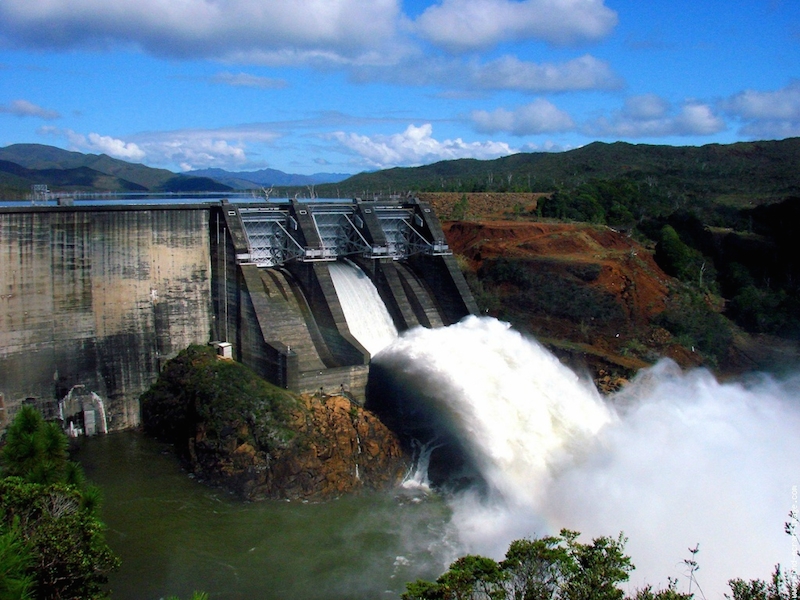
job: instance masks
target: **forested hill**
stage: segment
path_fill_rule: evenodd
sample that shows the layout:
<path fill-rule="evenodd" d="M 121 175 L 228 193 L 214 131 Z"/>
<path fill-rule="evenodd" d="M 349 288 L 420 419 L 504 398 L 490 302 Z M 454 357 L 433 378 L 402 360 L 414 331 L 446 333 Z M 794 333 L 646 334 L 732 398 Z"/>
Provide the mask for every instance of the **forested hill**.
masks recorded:
<path fill-rule="evenodd" d="M 699 147 L 660 146 L 637 144 L 596 142 L 574 150 L 560 153 L 521 153 L 489 161 L 469 159 L 446 161 L 415 168 L 396 168 L 356 175 L 338 184 L 317 186 L 318 196 L 370 196 L 381 193 L 417 191 L 482 192 L 549 192 L 561 189 L 571 189 L 594 180 L 625 180 L 641 186 L 657 187 L 662 195 L 677 195 L 717 200 L 737 205 L 762 202 L 800 194 L 800 137 L 777 141 L 744 142 L 726 145 L 712 144 Z"/>
<path fill-rule="evenodd" d="M 0 149 L 0 199 L 24 198 L 34 184 L 46 184 L 54 191 L 124 192 L 141 191 L 164 192 L 216 191 L 228 191 L 232 189 L 209 178 L 180 175 L 164 169 L 158 169 L 113 158 L 103 154 L 98 155 L 67 151 L 51 146 L 35 144 L 15 144 Z"/>

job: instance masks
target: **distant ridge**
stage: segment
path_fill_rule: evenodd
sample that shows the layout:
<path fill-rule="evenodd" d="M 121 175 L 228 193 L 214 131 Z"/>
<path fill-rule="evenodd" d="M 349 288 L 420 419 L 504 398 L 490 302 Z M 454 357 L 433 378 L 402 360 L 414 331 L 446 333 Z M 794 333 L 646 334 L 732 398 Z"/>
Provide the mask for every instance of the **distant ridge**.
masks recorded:
<path fill-rule="evenodd" d="M 306 196 L 310 185 L 316 197 L 347 198 L 432 191 L 453 192 L 549 192 L 574 189 L 595 181 L 615 181 L 641 189 L 650 188 L 669 201 L 686 203 L 709 202 L 742 207 L 800 195 L 800 137 L 782 140 L 712 144 L 696 147 L 596 142 L 571 151 L 556 153 L 520 153 L 493 160 L 458 159 L 412 168 L 395 168 L 353 175 L 326 173 L 311 175 L 292 175 L 271 169 L 238 173 L 217 169 L 207 169 L 181 174 L 115 159 L 106 155 L 83 154 L 40 144 L 16 144 L 0 149 L 0 198 L 24 198 L 34 184 L 43 183 L 53 186 L 53 191 L 132 191 L 141 189 L 153 192 L 210 191 L 221 192 L 275 186 L 275 195 Z"/>
<path fill-rule="evenodd" d="M 352 176 L 351 174 L 335 173 L 318 173 L 310 175 L 288 174 L 282 171 L 273 169 L 265 169 L 254 171 L 233 172 L 217 168 L 210 168 L 185 172 L 190 175 L 207 177 L 236 189 L 251 189 L 266 186 L 296 186 L 315 185 L 340 182 Z"/>
<path fill-rule="evenodd" d="M 755 198 L 765 200 L 800 194 L 800 138 L 789 138 L 784 140 L 741 142 L 726 145 L 712 144 L 697 147 L 595 142 L 567 152 L 520 153 L 492 160 L 463 159 L 444 161 L 419 167 L 395 168 L 355 175 L 337 186 L 318 185 L 316 192 L 321 195 L 363 196 L 411 191 L 468 192 L 551 192 L 561 189 L 572 189 L 594 180 L 625 180 L 636 186 L 656 186 L 667 195 L 686 198 L 728 198 L 735 202 L 749 201 Z"/>
<path fill-rule="evenodd" d="M 21 198 L 30 191 L 30 186 L 36 184 L 47 184 L 55 191 L 127 192 L 136 191 L 165 192 L 214 191 L 225 192 L 233 189 L 209 178 L 180 175 L 164 169 L 158 169 L 113 158 L 103 154 L 85 154 L 39 144 L 14 144 L 0 149 L 0 198 Z"/>

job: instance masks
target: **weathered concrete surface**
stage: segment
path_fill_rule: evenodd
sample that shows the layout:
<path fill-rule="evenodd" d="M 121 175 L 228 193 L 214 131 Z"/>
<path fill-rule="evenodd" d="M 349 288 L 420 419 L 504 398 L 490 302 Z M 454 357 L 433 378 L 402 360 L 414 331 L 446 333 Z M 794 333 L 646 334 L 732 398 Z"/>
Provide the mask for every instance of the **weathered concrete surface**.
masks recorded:
<path fill-rule="evenodd" d="M 64 397 L 74 385 L 84 385 L 86 390 L 98 394 L 105 402 L 110 430 L 134 426 L 139 422 L 138 396 L 156 379 L 161 363 L 190 344 L 208 342 L 212 325 L 208 207 L 182 205 L 174 207 L 101 207 L 0 209 L 0 393 L 10 418 L 25 398 L 35 398 L 42 405 Z"/>

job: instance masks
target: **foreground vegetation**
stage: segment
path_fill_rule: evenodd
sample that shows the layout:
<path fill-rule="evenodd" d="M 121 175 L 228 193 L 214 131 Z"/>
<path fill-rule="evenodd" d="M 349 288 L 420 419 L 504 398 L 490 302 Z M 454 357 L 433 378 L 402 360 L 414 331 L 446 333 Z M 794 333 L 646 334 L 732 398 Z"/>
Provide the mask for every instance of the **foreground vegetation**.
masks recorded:
<path fill-rule="evenodd" d="M 23 406 L 6 431 L 5 444 L 0 455 L 2 474 L 0 481 L 0 598 L 75 599 L 100 599 L 109 596 L 104 588 L 109 573 L 119 567 L 119 560 L 105 543 L 104 526 L 99 517 L 99 490 L 87 484 L 78 465 L 68 460 L 67 439 L 56 423 L 45 423 L 40 413 L 30 406 Z"/>
<path fill-rule="evenodd" d="M 578 541 L 579 533 L 564 529 L 557 535 L 530 540 L 526 539 L 512 541 L 502 562 L 476 555 L 469 555 L 459 558 L 434 582 L 422 580 L 407 584 L 402 600 L 624 600 L 625 594 L 619 585 L 627 580 L 634 567 L 629 556 L 624 554 L 625 540 L 621 534 L 618 538 L 600 537 L 587 544 Z M 778 565 L 771 581 L 734 579 L 728 583 L 733 595 L 725 597 L 734 600 L 797 600 L 800 596 L 800 580 L 795 572 L 784 573 Z M 654 590 L 650 585 L 638 590 L 628 600 L 690 600 L 695 597 L 691 591 L 684 593 L 677 591 L 677 580 L 670 580 L 666 589 Z M 696 557 L 697 549 L 691 550 L 691 558 L 685 560 L 691 583 L 696 584 L 694 574 L 698 567 Z M 793 533 L 791 525 L 787 523 L 787 528 Z"/>

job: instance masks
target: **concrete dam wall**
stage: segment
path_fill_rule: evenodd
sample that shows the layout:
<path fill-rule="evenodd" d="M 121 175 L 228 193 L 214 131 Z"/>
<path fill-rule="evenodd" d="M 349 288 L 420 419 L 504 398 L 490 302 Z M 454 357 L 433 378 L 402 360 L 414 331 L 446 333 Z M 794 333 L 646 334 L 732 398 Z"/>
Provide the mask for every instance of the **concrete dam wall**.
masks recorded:
<path fill-rule="evenodd" d="M 355 401 L 364 402 L 371 356 L 350 330 L 330 272 L 332 262 L 347 260 L 371 279 L 397 330 L 448 325 L 478 310 L 430 206 L 413 199 L 380 202 L 300 202 L 198 205 L 0 208 L 0 430 L 23 402 L 37 405 L 48 418 L 63 419 L 65 426 L 87 434 L 137 426 L 139 422 L 139 396 L 155 381 L 164 363 L 190 344 L 222 343 L 232 356 L 274 384 L 294 392 L 347 391 Z"/>
<path fill-rule="evenodd" d="M 57 417 L 59 410 L 78 414 L 73 397 L 95 398 L 91 413 L 98 427 L 103 417 L 108 429 L 123 429 L 139 424 L 139 395 L 156 379 L 161 365 L 191 343 L 207 343 L 212 327 L 208 207 L 176 206 L 164 207 L 85 207 L 0 209 L 0 396 L 3 406 L 0 428 L 25 400 L 38 406 L 48 417 Z"/>

